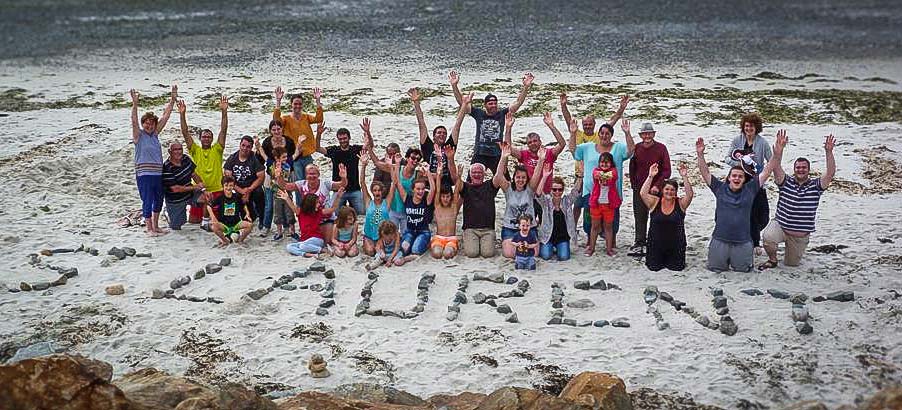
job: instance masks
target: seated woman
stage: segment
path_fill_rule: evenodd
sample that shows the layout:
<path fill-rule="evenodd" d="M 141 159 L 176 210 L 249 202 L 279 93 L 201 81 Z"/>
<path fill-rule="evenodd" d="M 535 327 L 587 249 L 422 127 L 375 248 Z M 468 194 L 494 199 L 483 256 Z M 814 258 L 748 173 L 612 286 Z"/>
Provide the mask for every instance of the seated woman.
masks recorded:
<path fill-rule="evenodd" d="M 664 268 L 675 271 L 682 271 L 685 267 L 685 258 L 686 242 L 684 226 L 685 213 L 691 202 L 694 194 L 691 183 L 688 179 L 688 171 L 685 164 L 680 165 L 679 172 L 683 181 L 685 195 L 681 198 L 677 196 L 678 188 L 677 182 L 673 179 L 665 180 L 660 198 L 650 193 L 652 181 L 658 173 L 658 164 L 652 164 L 647 177 L 642 186 L 640 192 L 641 199 L 650 211 L 650 226 L 648 234 L 645 262 L 648 269 L 654 271 L 658 271 Z"/>
<path fill-rule="evenodd" d="M 434 207 L 433 203 L 436 190 L 436 182 L 433 173 L 429 172 L 428 164 L 424 163 L 420 164 L 419 172 L 426 178 L 419 177 L 414 181 L 412 193 L 408 194 L 400 184 L 400 163 L 394 163 L 392 171 L 395 188 L 404 202 L 407 219 L 407 231 L 402 235 L 401 249 L 405 256 L 413 254 L 418 255 L 424 254 L 430 244 L 431 234 L 429 227 L 434 215 Z M 428 194 L 426 188 L 428 182 L 429 188 Z"/>
<path fill-rule="evenodd" d="M 546 164 L 542 169 L 542 176 L 537 187 L 537 194 L 544 218 L 538 228 L 540 244 L 539 255 L 543 260 L 550 260 L 555 253 L 559 261 L 565 261 L 570 259 L 571 249 L 570 244 L 571 240 L 575 241 L 577 237 L 573 208 L 580 198 L 580 184 L 575 184 L 573 189 L 564 196 L 565 184 L 561 177 L 553 177 L 550 194 L 544 192 L 545 182 L 553 172 L 553 164 Z"/>
<path fill-rule="evenodd" d="M 504 193 L 506 201 L 501 233 L 502 241 L 502 254 L 507 258 L 514 258 L 517 246 L 511 240 L 519 231 L 518 222 L 521 216 L 527 216 L 531 222 L 530 231 L 537 235 L 533 202 L 535 195 L 535 189 L 539 182 L 541 172 L 534 172 L 532 178 L 529 177 L 526 168 L 521 165 L 515 167 L 512 183 L 503 177 L 507 167 L 507 160 L 511 153 L 510 144 L 504 142 L 500 144 L 502 153 L 493 181 Z M 543 169 L 547 152 L 543 147 L 538 151 L 539 159 L 535 169 Z"/>

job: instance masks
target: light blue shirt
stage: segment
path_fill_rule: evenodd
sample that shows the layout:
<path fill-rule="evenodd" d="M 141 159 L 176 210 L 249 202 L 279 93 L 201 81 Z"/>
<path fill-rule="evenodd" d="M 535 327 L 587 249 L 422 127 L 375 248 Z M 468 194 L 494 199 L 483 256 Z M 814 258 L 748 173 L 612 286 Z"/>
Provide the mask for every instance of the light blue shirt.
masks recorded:
<path fill-rule="evenodd" d="M 577 146 L 573 156 L 575 160 L 583 161 L 583 185 L 582 194 L 583 196 L 591 194 L 594 185 L 593 176 L 594 169 L 598 166 L 600 155 L 596 148 L 596 143 L 592 142 L 588 142 Z M 613 158 L 618 177 L 616 183 L 620 198 L 623 198 L 622 190 L 623 172 L 623 163 L 630 157 L 626 143 L 618 141 L 614 143 L 610 152 Z"/>

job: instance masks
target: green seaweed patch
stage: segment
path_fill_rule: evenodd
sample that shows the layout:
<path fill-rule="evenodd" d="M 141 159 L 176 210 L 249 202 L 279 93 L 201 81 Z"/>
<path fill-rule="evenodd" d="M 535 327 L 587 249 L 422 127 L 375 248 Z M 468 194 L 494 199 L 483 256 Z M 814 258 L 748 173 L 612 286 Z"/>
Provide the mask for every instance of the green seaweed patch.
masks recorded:
<path fill-rule="evenodd" d="M 196 105 L 202 110 L 211 111 L 218 111 L 221 96 L 224 92 L 229 98 L 229 110 L 233 112 L 253 112 L 253 106 L 264 104 L 273 100 L 271 92 L 261 90 L 249 87 L 232 90 L 214 90 L 200 96 Z"/>
<path fill-rule="evenodd" d="M 141 108 L 147 108 L 158 107 L 168 103 L 171 97 L 170 91 L 156 96 L 151 96 L 143 94 L 139 94 L 138 105 Z M 132 103 L 129 98 L 125 97 L 120 98 L 116 98 L 108 100 L 103 104 L 113 109 L 124 108 L 130 108 Z"/>
<path fill-rule="evenodd" d="M 739 77 L 739 75 L 734 73 L 725 73 L 715 78 L 718 79 L 735 79 Z"/>
<path fill-rule="evenodd" d="M 632 117 L 641 119 L 668 122 L 673 122 L 677 120 L 677 115 L 667 112 L 664 107 L 650 104 L 642 105 L 638 113 L 632 116 Z"/>
<path fill-rule="evenodd" d="M 824 77 L 818 74 L 812 73 L 807 73 L 799 76 L 793 77 L 789 77 L 778 73 L 766 71 L 762 71 L 752 77 L 763 79 L 778 80 L 803 80 L 809 78 L 813 78 Z"/>

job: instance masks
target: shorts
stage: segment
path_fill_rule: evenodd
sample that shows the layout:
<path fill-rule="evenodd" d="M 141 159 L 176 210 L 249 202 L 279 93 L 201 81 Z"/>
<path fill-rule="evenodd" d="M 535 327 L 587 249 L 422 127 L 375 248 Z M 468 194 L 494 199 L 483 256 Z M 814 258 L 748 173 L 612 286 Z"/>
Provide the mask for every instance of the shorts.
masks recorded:
<path fill-rule="evenodd" d="M 596 206 L 590 206 L 589 212 L 592 219 L 601 219 L 605 223 L 611 223 L 614 221 L 615 213 L 615 208 L 607 204 L 599 204 Z"/>
<path fill-rule="evenodd" d="M 280 225 L 284 227 L 289 227 L 295 224 L 295 217 L 289 205 L 285 201 L 278 197 L 274 197 L 272 202 L 273 222 L 276 225 Z"/>
<path fill-rule="evenodd" d="M 455 236 L 446 236 L 434 235 L 430 244 L 430 248 L 438 247 L 443 248 L 450 247 L 456 250 L 459 248 L 458 238 Z"/>
<path fill-rule="evenodd" d="M 798 266 L 809 242 L 810 235 L 806 235 L 802 237 L 787 235 L 779 224 L 776 219 L 772 219 L 767 225 L 762 232 L 762 240 L 766 243 L 770 243 L 775 245 L 781 243 L 785 243 L 784 265 L 789 266 Z"/>
<path fill-rule="evenodd" d="M 236 233 L 240 234 L 240 230 L 241 222 L 238 223 L 233 225 L 229 225 L 223 224 L 223 233 L 226 237 L 234 233 Z"/>

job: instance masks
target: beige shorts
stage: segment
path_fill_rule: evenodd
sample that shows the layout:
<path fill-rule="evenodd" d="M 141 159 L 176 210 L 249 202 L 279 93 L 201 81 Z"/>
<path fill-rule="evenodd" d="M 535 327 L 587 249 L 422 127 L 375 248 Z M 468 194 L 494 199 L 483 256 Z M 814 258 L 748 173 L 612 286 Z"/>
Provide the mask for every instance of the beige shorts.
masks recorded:
<path fill-rule="evenodd" d="M 789 266 L 798 266 L 802 257 L 806 250 L 809 240 L 810 235 L 806 235 L 802 237 L 787 235 L 779 224 L 776 219 L 772 219 L 761 233 L 762 240 L 767 243 L 774 244 L 785 243 L 784 265 Z"/>

